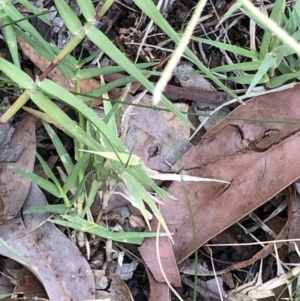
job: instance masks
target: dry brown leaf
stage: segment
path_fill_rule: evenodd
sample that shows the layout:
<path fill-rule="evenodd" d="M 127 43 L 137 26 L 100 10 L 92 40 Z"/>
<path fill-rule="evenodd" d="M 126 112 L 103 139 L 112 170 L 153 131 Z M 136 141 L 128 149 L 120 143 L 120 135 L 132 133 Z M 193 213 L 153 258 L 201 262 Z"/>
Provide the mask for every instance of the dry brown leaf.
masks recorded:
<path fill-rule="evenodd" d="M 171 299 L 171 297 L 169 287 L 165 282 L 160 282 L 156 281 L 152 274 L 150 270 L 146 268 L 146 270 L 150 286 L 150 293 L 149 300 L 156 301 L 162 300 L 166 301 L 170 301 Z"/>
<path fill-rule="evenodd" d="M 35 133 L 35 124 L 32 116 L 26 116 L 17 126 L 10 142 L 10 147 L 13 148 L 17 146 L 22 148 L 22 151 L 19 157 L 15 163 L 9 162 L 2 162 L 0 168 L 0 192 L 2 196 L 6 213 L 6 220 L 16 215 L 22 206 L 26 198 L 29 191 L 31 182 L 11 169 L 9 165 L 15 165 L 21 168 L 29 171 L 33 171 L 35 159 L 36 142 Z M 2 209 L 0 214 L 3 214 Z"/>
<path fill-rule="evenodd" d="M 129 120 L 128 129 L 124 142 L 128 149 L 133 151 L 134 154 L 140 157 L 147 166 L 153 169 L 166 172 L 172 170 L 168 164 L 173 164 L 193 145 L 188 141 L 190 129 L 186 126 L 172 113 L 161 112 L 135 106 Z M 149 95 L 145 95 L 139 104 L 150 106 L 152 102 L 152 96 Z M 176 104 L 183 111 L 187 111 L 189 107 L 185 104 Z"/>
<path fill-rule="evenodd" d="M 24 214 L 23 217 L 16 217 L 8 221 L 3 225 L 0 226 L 0 237 L 6 241 L 8 245 L 27 260 L 31 264 L 26 266 L 40 281 L 43 285 L 50 299 L 57 301 L 86 300 L 94 299 L 95 289 L 93 276 L 89 265 L 76 246 L 60 231 L 51 223 L 47 221 L 49 214 Z M 33 207 L 47 204 L 44 196 L 40 189 L 33 183 L 23 207 L 24 211 Z M 22 260 L 8 249 L 1 245 L 0 248 L 0 254 L 13 259 L 23 264 Z"/>
<path fill-rule="evenodd" d="M 275 122 L 261 122 L 242 120 L 224 120 L 208 132 L 203 138 L 200 144 L 192 148 L 184 155 L 179 164 L 183 174 L 201 177 L 207 177 L 229 181 L 231 185 L 209 182 L 199 183 L 191 182 L 185 183 L 185 192 L 182 188 L 182 183 L 173 182 L 168 191 L 176 197 L 176 201 L 168 200 L 166 206 L 161 206 L 161 211 L 169 228 L 173 235 L 174 244 L 173 249 L 175 260 L 179 264 L 194 251 L 194 237 L 187 202 L 190 202 L 195 223 L 197 238 L 197 245 L 200 246 L 219 233 L 230 226 L 261 205 L 295 181 L 300 175 L 299 145 L 300 141 L 300 124 L 277 123 L 276 120 L 286 121 L 300 120 L 299 100 L 300 86 L 296 84 L 295 88 L 279 92 L 256 97 L 239 107 L 230 114 L 230 117 L 275 120 Z M 161 280 L 162 276 L 156 268 L 158 264 L 155 249 L 155 239 L 148 239 L 140 249 L 143 258 L 156 279 Z M 175 265 L 172 269 L 164 269 L 168 279 L 173 278 L 179 272 Z M 165 241 L 166 237 L 159 240 Z"/>

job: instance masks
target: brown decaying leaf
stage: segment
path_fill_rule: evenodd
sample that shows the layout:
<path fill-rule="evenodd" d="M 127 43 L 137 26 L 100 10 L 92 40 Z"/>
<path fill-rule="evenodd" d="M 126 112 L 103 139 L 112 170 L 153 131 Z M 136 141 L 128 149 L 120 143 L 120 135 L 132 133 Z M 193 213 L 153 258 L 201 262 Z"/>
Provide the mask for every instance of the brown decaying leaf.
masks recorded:
<path fill-rule="evenodd" d="M 10 143 L 10 147 L 14 147 L 18 145 L 22 147 L 22 153 L 15 163 L 9 162 L 1 163 L 0 174 L 0 188 L 6 211 L 6 220 L 16 215 L 22 206 L 27 196 L 31 182 L 11 169 L 9 165 L 15 165 L 21 168 L 29 171 L 33 171 L 35 159 L 36 142 L 35 133 L 35 124 L 32 116 L 26 116 L 17 126 Z"/>
<path fill-rule="evenodd" d="M 152 274 L 146 266 L 146 270 L 150 286 L 150 293 L 149 300 L 156 301 L 162 300 L 167 301 L 171 300 L 170 291 L 168 285 L 165 283 L 156 281 Z"/>
<path fill-rule="evenodd" d="M 182 173 L 194 176 L 215 178 L 230 181 L 231 185 L 210 182 L 200 183 L 190 182 L 184 183 L 185 192 L 182 188 L 182 183 L 173 182 L 168 191 L 176 197 L 176 201 L 168 200 L 166 206 L 161 206 L 161 211 L 169 228 L 173 235 L 174 244 L 173 249 L 175 260 L 179 264 L 193 252 L 195 247 L 193 234 L 187 202 L 190 202 L 195 223 L 197 238 L 197 246 L 201 246 L 213 237 L 236 222 L 255 209 L 266 202 L 296 180 L 300 175 L 299 145 L 300 141 L 300 124 L 289 124 L 274 122 L 259 122 L 243 120 L 227 120 L 221 122 L 207 133 L 200 144 L 190 149 L 183 157 L 178 165 L 182 169 Z M 247 118 L 288 121 L 300 119 L 299 100 L 300 86 L 296 84 L 294 88 L 280 92 L 265 95 L 254 98 L 232 112 L 229 116 Z M 148 239 L 140 249 L 143 258 L 157 280 L 164 281 L 160 271 L 156 269 L 158 265 L 156 255 L 154 239 Z M 178 274 L 177 268 L 173 266 L 173 269 L 163 268 L 168 278 L 174 279 L 174 274 Z M 160 238 L 160 246 L 163 242 L 170 244 L 166 238 Z M 164 257 L 161 264 L 165 267 Z"/>
<path fill-rule="evenodd" d="M 0 237 L 6 241 L 9 245 L 13 249 L 22 256 L 31 264 L 26 267 L 41 281 L 50 299 L 57 301 L 86 300 L 94 299 L 95 290 L 94 279 L 90 267 L 75 245 L 61 232 L 51 223 L 47 221 L 49 214 L 23 214 L 23 219 L 19 217 L 11 219 L 4 224 L 0 226 Z M 32 207 L 46 204 L 45 197 L 39 188 L 34 184 L 32 184 L 29 193 L 23 206 L 24 211 Z M 23 264 L 22 260 L 3 246 L 0 246 L 0 254 L 13 259 Z"/>

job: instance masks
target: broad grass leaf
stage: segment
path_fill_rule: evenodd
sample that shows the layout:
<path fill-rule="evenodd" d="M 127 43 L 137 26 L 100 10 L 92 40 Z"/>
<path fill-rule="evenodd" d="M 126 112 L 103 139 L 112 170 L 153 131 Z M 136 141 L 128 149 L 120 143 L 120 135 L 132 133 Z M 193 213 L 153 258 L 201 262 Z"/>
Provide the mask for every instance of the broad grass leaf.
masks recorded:
<path fill-rule="evenodd" d="M 53 183 L 33 173 L 17 167 L 15 166 L 11 166 L 11 169 L 18 173 L 24 177 L 28 179 L 40 187 L 47 191 L 53 195 L 58 198 L 61 198 L 63 195 L 61 190 Z"/>
<path fill-rule="evenodd" d="M 18 84 L 21 88 L 26 89 L 30 88 L 33 83 L 33 80 L 24 72 L 16 66 L 15 66 L 6 60 L 0 57 L 0 70 L 13 80 L 14 82 Z"/>
<path fill-rule="evenodd" d="M 33 4 L 27 0 L 18 0 L 18 2 L 28 9 L 30 11 L 39 18 L 45 23 L 50 26 L 51 26 L 51 24 L 50 22 L 44 14 L 42 14 L 40 10 Z"/>
<path fill-rule="evenodd" d="M 40 34 L 35 28 L 28 20 L 24 20 L 23 16 L 17 9 L 14 5 L 10 3 L 5 6 L 4 5 L 4 10 L 9 17 L 15 22 L 17 23 L 19 27 L 23 29 L 26 33 L 31 35 L 43 48 L 45 53 L 46 52 L 51 53 L 51 46 L 50 48 L 48 42 L 46 42 Z"/>
<path fill-rule="evenodd" d="M 91 0 L 77 0 L 77 3 L 81 10 L 84 17 L 87 21 L 92 21 L 96 13 L 96 12 L 94 8 L 93 3 Z"/>
<path fill-rule="evenodd" d="M 6 42 L 10 51 L 10 53 L 13 59 L 14 65 L 20 69 L 20 65 L 18 49 L 16 37 L 14 30 L 14 26 L 15 25 L 11 24 L 6 26 L 3 28 L 5 34 L 6 40 Z M 9 16 L 6 16 L 1 19 L 2 24 L 5 25 L 13 22 L 12 21 Z"/>
<path fill-rule="evenodd" d="M 58 10 L 63 20 L 67 27 L 70 31 L 72 33 L 75 35 L 82 29 L 82 25 L 79 19 L 75 13 L 73 11 L 66 1 L 62 0 L 54 0 L 56 7 Z"/>

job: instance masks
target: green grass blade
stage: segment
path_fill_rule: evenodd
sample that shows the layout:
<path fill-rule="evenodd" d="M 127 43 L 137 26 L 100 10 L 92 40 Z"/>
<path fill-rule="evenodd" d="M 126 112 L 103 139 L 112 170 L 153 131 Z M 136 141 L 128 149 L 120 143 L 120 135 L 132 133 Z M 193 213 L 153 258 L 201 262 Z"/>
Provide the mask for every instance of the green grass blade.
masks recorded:
<path fill-rule="evenodd" d="M 87 166 L 90 155 L 89 153 L 84 153 L 82 157 L 80 159 L 75 165 L 73 169 L 67 179 L 63 186 L 63 191 L 65 194 L 72 188 L 70 187 L 75 187 L 78 185 L 77 182 L 78 176 L 80 172 L 85 170 Z"/>
<path fill-rule="evenodd" d="M 241 4 L 239 3 L 234 3 L 234 4 L 230 6 L 230 7 L 225 13 L 222 17 L 217 25 L 218 28 L 225 20 L 226 20 L 237 10 L 240 8 Z"/>
<path fill-rule="evenodd" d="M 47 97 L 43 93 L 36 91 L 32 97 L 33 102 L 53 119 L 59 124 L 60 124 L 63 129 L 72 137 L 76 139 L 90 148 L 96 150 L 105 150 L 98 142 L 88 135 L 69 117 L 56 105 Z M 60 87 L 59 85 L 56 86 Z M 79 99 L 76 100 L 80 101 Z"/>
<path fill-rule="evenodd" d="M 243 71 L 245 72 L 250 71 L 257 71 L 260 66 L 261 62 L 259 61 L 254 61 L 252 62 L 238 63 L 236 64 L 220 66 L 221 67 L 217 67 L 210 69 L 212 73 L 213 72 L 219 72 L 217 73 L 223 72 Z"/>
<path fill-rule="evenodd" d="M 58 198 L 60 198 L 62 197 L 62 193 L 61 192 L 55 184 L 31 172 L 29 172 L 16 166 L 11 166 L 12 169 L 26 178 L 30 180 L 36 184 L 43 189 L 47 191 L 51 194 Z"/>
<path fill-rule="evenodd" d="M 177 44 L 181 41 L 179 36 L 161 14 L 151 0 L 134 0 L 135 4 L 156 24 Z M 209 78 L 217 85 L 235 99 L 239 98 L 229 89 L 206 68 L 192 51 L 188 48 L 186 48 L 185 53 L 194 64 Z M 151 93 L 153 91 L 149 90 Z"/>
<path fill-rule="evenodd" d="M 84 17 L 87 21 L 92 21 L 96 13 L 95 9 L 94 8 L 92 1 L 88 0 L 77 0 L 77 3 L 80 8 L 82 13 Z"/>
<path fill-rule="evenodd" d="M 116 47 L 114 45 L 102 32 L 95 28 L 91 28 L 87 33 L 87 35 L 93 43 L 97 45 L 101 49 L 119 65 L 123 67 L 125 71 L 131 75 L 137 80 L 146 88 L 152 93 L 154 92 L 154 86 L 141 72 L 133 63 L 131 63 L 129 59 Z M 182 114 L 167 98 L 163 96 L 162 99 L 163 104 L 182 121 L 186 124 L 193 128 L 192 124 L 188 120 L 185 115 Z"/>
<path fill-rule="evenodd" d="M 62 0 L 54 0 L 56 7 L 59 12 L 59 13 L 67 27 L 72 34 L 76 35 L 76 33 L 82 29 L 82 25 L 79 19 L 75 13 L 73 11 L 66 1 Z"/>
<path fill-rule="evenodd" d="M 250 58 L 254 60 L 259 60 L 259 58 L 258 54 L 254 51 L 248 50 L 244 48 L 236 46 L 221 42 L 217 41 L 209 40 L 204 38 L 192 37 L 192 40 L 196 41 L 209 45 L 226 50 L 227 51 L 237 54 Z"/>
<path fill-rule="evenodd" d="M 272 12 L 270 16 L 270 20 L 271 19 L 278 23 L 280 26 L 281 15 L 284 10 L 285 4 L 285 0 L 276 0 L 275 4 L 272 10 Z M 272 33 L 267 30 L 264 34 L 260 48 L 260 58 L 263 59 L 270 50 L 271 52 L 270 45 L 271 45 Z"/>
<path fill-rule="evenodd" d="M 145 188 L 140 185 L 133 176 L 125 172 L 123 175 L 124 184 L 125 183 L 130 195 L 136 203 L 138 207 L 148 226 L 150 227 L 149 218 L 144 202 L 146 195 L 150 193 L 145 190 Z M 151 203 L 154 203 L 153 199 Z"/>
<path fill-rule="evenodd" d="M 102 182 L 95 180 L 92 183 L 87 200 L 81 215 L 81 218 L 85 218 L 84 217 L 87 213 L 93 203 L 95 199 L 96 194 L 97 194 L 100 189 L 102 185 Z"/>
<path fill-rule="evenodd" d="M 60 52 L 61 50 L 51 45 L 47 46 L 51 48 L 51 52 L 45 52 L 43 46 L 35 40 L 30 37 L 25 33 L 19 29 L 15 28 L 16 33 L 36 51 L 42 56 L 48 60 L 49 64 L 53 61 L 56 56 L 56 54 Z M 69 55 L 65 57 L 65 59 L 56 67 L 69 79 L 73 79 L 75 76 L 75 71 L 77 63 L 77 60 L 73 57 Z"/>
<path fill-rule="evenodd" d="M 279 87 L 288 81 L 291 80 L 295 79 L 300 78 L 300 70 L 299 72 L 295 72 L 287 74 L 282 75 L 274 78 L 271 78 L 270 82 L 268 87 L 271 89 L 274 88 Z"/>
<path fill-rule="evenodd" d="M 18 49 L 16 37 L 14 30 L 14 26 L 12 25 L 8 25 L 3 28 L 3 30 L 5 34 L 7 44 L 11 55 L 13 59 L 14 65 L 20 69 L 21 69 L 20 65 Z M 9 16 L 4 16 L 6 17 L 2 18 L 2 24 L 4 25 L 12 22 L 12 21 Z"/>
<path fill-rule="evenodd" d="M 120 72 L 124 71 L 124 68 L 121 66 L 108 66 L 110 67 L 92 68 L 88 68 L 80 70 L 79 78 L 84 79 L 84 78 L 97 77 L 101 75 L 111 74 L 113 73 Z M 142 63 L 138 64 L 135 64 L 135 66 L 139 69 L 143 69 L 148 68 L 155 65 L 154 63 Z"/>
<path fill-rule="evenodd" d="M 35 15 L 37 15 L 42 21 L 50 26 L 52 25 L 45 15 L 35 6 L 30 2 L 27 0 L 18 0 L 18 2 L 28 9 L 30 11 Z"/>
<path fill-rule="evenodd" d="M 71 93 L 63 88 L 59 85 L 48 79 L 45 79 L 43 82 L 39 83 L 39 87 L 44 91 L 54 96 L 59 99 L 64 103 L 72 107 L 77 111 L 81 113 L 85 118 L 91 122 L 100 130 L 103 135 L 111 145 L 113 147 L 120 152 L 125 152 L 125 147 L 116 134 L 112 131 L 110 129 L 98 116 L 93 110 L 84 104 L 81 100 Z M 49 112 L 51 117 L 56 120 L 55 116 Z M 97 149 L 103 151 L 103 147 Z M 41 107 L 44 111 L 42 103 Z M 73 136 L 74 133 L 69 133 Z M 96 149 L 93 146 L 92 150 Z M 85 144 L 89 147 L 85 142 Z"/>
<path fill-rule="evenodd" d="M 88 221 L 76 216 L 62 215 L 65 220 L 57 220 L 53 219 L 49 221 L 53 222 L 53 223 L 68 227 L 85 232 L 105 238 L 110 240 L 123 242 L 135 244 L 141 244 L 145 238 L 150 237 L 156 237 L 156 232 L 150 233 L 152 232 L 113 232 L 108 230 L 104 227 Z M 165 236 L 165 234 L 161 232 L 160 236 Z"/>
<path fill-rule="evenodd" d="M 10 78 L 17 84 L 22 88 L 25 89 L 30 88 L 33 83 L 33 80 L 27 74 L 17 67 L 12 64 L 6 60 L 0 57 L 0 70 L 4 73 Z"/>
<path fill-rule="evenodd" d="M 241 84 L 251 84 L 255 75 L 253 74 L 249 74 L 245 75 L 242 75 L 234 77 L 228 77 L 227 80 L 235 82 Z M 264 78 L 261 78 L 258 83 L 260 84 L 264 84 L 268 82 L 268 80 Z"/>
<path fill-rule="evenodd" d="M 50 168 L 43 159 L 37 152 L 36 155 L 39 161 L 42 166 L 43 169 L 46 174 L 53 182 L 58 188 L 60 190 L 62 189 L 60 184 L 58 180 Z"/>
<path fill-rule="evenodd" d="M 49 45 L 43 38 L 35 28 L 28 20 L 24 20 L 20 21 L 18 20 L 23 19 L 23 15 L 11 4 L 4 6 L 4 10 L 11 19 L 28 34 L 30 34 L 43 48 L 45 52 L 47 52 L 51 53 L 51 47 L 49 47 Z"/>
<path fill-rule="evenodd" d="M 276 65 L 276 59 L 271 53 L 267 53 L 252 81 L 248 89 L 247 90 L 246 95 L 250 93 L 252 90 L 260 81 L 266 74 L 267 77 L 267 73 L 268 71 L 271 67 Z"/>
<path fill-rule="evenodd" d="M 43 122 L 43 124 L 60 158 L 68 175 L 70 175 L 71 172 L 74 167 L 74 165 L 70 156 L 66 149 L 63 145 L 61 141 L 55 132 L 52 128 L 47 122 Z"/>

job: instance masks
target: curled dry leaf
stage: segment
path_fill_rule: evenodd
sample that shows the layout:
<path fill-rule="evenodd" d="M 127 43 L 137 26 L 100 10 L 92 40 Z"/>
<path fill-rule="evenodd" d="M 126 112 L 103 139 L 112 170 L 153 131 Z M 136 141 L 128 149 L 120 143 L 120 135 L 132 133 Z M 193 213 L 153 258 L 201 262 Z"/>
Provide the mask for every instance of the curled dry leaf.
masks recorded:
<path fill-rule="evenodd" d="M 47 221 L 49 214 L 24 214 L 23 217 L 17 217 L 10 220 L 0 227 L 0 236 L 10 247 L 29 262 L 26 266 L 40 281 L 43 285 L 50 299 L 58 301 L 85 300 L 90 300 L 94 299 L 95 289 L 93 276 L 90 267 L 75 245 L 61 232 L 51 223 Z M 33 207 L 47 204 L 44 196 L 40 189 L 34 184 L 32 184 L 29 193 L 23 206 L 24 211 Z M 19 257 L 3 246 L 0 246 L 0 254 L 13 259 L 23 264 L 25 263 Z"/>
<path fill-rule="evenodd" d="M 291 89 L 260 96 L 252 99 L 232 112 L 229 116 L 244 119 L 240 120 L 226 119 L 210 130 L 203 138 L 200 144 L 190 149 L 183 157 L 175 170 L 179 171 L 182 167 L 182 173 L 194 176 L 216 178 L 229 181 L 231 185 L 211 182 L 198 183 L 190 182 L 184 183 L 186 190 L 182 189 L 182 183 L 173 182 L 168 191 L 178 199 L 176 200 L 168 200 L 166 206 L 161 206 L 161 211 L 169 228 L 173 234 L 174 246 L 165 238 L 160 238 L 160 245 L 166 245 L 173 251 L 174 257 L 180 268 L 182 261 L 194 252 L 194 240 L 192 226 L 187 204 L 188 201 L 192 209 L 193 217 L 195 221 L 197 246 L 201 246 L 213 237 L 239 220 L 267 201 L 295 181 L 300 175 L 300 159 L 299 155 L 300 133 L 300 123 L 288 123 L 300 119 L 299 100 L 300 84 Z M 164 281 L 157 262 L 155 246 L 155 239 L 147 239 L 140 249 L 142 256 L 157 281 Z M 176 266 L 170 269 L 165 263 L 166 255 L 161 261 L 168 279 L 174 279 L 174 284 L 178 285 L 177 281 L 179 272 Z M 281 119 L 281 123 L 275 121 Z M 252 121 L 257 119 L 262 121 Z"/>
<path fill-rule="evenodd" d="M 10 165 L 15 165 L 29 171 L 33 171 L 35 159 L 36 142 L 35 133 L 35 124 L 32 116 L 26 116 L 17 126 L 16 130 L 14 132 L 10 141 L 8 141 L 10 149 L 15 150 L 17 146 L 21 151 L 14 161 L 10 160 L 7 162 L 0 162 L 0 192 L 2 200 L 1 205 L 1 220 L 2 222 L 15 216 L 22 206 L 26 198 L 30 188 L 30 181 L 17 173 L 10 168 Z"/>

